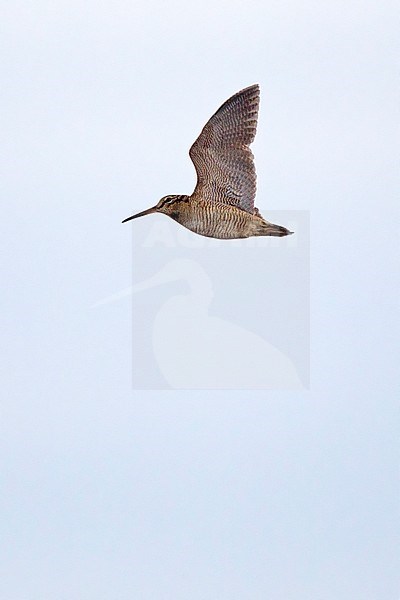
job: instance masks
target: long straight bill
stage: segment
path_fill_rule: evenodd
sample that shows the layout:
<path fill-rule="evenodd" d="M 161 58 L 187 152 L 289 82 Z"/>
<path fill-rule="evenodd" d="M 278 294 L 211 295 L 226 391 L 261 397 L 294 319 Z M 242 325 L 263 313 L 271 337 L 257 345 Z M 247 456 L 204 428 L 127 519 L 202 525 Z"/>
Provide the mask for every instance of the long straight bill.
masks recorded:
<path fill-rule="evenodd" d="M 156 206 L 155 206 L 148 209 L 133 215 L 123 220 L 122 223 L 124 223 L 133 219 L 151 214 L 155 212 L 156 212 Z"/>

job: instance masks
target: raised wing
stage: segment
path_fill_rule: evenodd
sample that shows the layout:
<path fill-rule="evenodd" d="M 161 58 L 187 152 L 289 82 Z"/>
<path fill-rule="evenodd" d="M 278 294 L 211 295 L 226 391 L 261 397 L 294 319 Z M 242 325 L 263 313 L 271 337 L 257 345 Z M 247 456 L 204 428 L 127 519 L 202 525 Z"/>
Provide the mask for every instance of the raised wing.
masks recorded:
<path fill-rule="evenodd" d="M 256 132 L 260 93 L 258 85 L 253 85 L 239 92 L 226 101 L 210 119 L 204 127 L 201 133 L 190 149 L 189 153 L 197 172 L 197 184 L 192 197 L 234 205 L 253 214 L 258 212 L 254 207 L 254 200 L 256 192 L 256 175 L 254 163 L 254 158 L 249 146 L 254 140 Z"/>

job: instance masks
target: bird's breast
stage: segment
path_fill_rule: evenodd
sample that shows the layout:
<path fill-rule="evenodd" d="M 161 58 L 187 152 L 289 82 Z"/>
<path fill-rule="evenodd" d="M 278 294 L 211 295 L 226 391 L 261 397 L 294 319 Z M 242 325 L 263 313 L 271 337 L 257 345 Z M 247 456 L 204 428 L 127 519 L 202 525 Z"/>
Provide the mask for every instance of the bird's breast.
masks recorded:
<path fill-rule="evenodd" d="M 218 202 L 200 201 L 191 201 L 182 206 L 182 210 L 170 212 L 170 216 L 179 223 L 190 230 L 200 235 L 222 239 L 231 239 L 247 237 L 251 234 L 251 230 L 250 223 L 253 216 L 238 208 Z"/>

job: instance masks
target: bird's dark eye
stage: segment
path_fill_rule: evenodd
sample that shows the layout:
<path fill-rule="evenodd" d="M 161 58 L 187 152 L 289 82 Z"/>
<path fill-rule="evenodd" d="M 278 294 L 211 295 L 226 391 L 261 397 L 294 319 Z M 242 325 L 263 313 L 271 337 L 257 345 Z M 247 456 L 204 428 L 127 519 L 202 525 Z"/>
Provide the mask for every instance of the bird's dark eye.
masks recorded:
<path fill-rule="evenodd" d="M 160 202 L 159 206 L 160 208 L 172 204 L 174 200 L 174 196 L 165 196 Z"/>

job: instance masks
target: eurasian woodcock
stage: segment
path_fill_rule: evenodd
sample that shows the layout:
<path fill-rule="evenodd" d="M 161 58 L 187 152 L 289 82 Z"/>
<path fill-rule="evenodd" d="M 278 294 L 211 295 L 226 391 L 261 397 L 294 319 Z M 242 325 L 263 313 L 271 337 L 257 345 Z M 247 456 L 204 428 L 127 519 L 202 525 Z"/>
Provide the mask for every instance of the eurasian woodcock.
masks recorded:
<path fill-rule="evenodd" d="M 127 218 L 123 222 L 153 213 L 164 213 L 191 231 L 204 236 L 222 239 L 246 238 L 252 236 L 284 236 L 293 233 L 284 227 L 266 221 L 254 205 L 256 190 L 256 174 L 253 154 L 249 147 L 254 140 L 256 132 L 260 95 L 259 86 L 256 84 L 239 91 L 225 102 L 209 120 L 190 149 L 189 154 L 197 173 L 197 184 L 192 195 L 166 195 L 153 207 Z"/>

